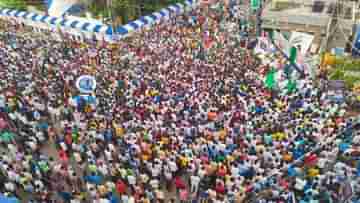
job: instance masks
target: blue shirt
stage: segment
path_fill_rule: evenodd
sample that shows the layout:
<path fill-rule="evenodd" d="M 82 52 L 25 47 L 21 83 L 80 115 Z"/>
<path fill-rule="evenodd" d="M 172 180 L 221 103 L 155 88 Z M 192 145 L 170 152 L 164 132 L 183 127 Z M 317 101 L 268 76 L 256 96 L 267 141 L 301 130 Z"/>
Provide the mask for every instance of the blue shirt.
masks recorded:
<path fill-rule="evenodd" d="M 293 177 L 294 176 L 298 175 L 297 174 L 296 170 L 291 166 L 290 166 L 287 171 L 289 176 Z"/>
<path fill-rule="evenodd" d="M 345 152 L 349 147 L 349 143 L 348 143 L 343 142 L 339 144 L 339 148 L 340 152 Z"/>

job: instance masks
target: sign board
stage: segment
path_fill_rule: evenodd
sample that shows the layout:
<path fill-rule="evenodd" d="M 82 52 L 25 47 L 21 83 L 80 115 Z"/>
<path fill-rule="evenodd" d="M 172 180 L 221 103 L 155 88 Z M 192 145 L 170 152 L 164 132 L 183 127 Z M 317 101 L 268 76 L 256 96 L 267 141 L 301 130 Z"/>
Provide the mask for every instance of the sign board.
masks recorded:
<path fill-rule="evenodd" d="M 83 75 L 78 78 L 76 82 L 76 86 L 81 93 L 92 93 L 96 88 L 96 80 L 93 76 L 87 75 Z"/>

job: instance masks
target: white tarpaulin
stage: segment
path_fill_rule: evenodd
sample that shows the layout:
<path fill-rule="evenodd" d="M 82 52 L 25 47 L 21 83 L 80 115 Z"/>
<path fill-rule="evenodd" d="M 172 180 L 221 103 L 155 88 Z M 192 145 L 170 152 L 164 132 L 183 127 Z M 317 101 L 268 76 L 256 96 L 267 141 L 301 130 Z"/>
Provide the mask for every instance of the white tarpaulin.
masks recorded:
<path fill-rule="evenodd" d="M 51 0 L 50 2 L 49 0 L 48 11 L 48 12 L 50 16 L 59 17 L 63 16 L 71 7 L 80 2 L 80 0 Z"/>
<path fill-rule="evenodd" d="M 314 35 L 309 34 L 300 32 L 292 32 L 289 43 L 290 41 L 291 46 L 295 46 L 296 48 L 300 47 L 300 48 L 299 52 L 303 55 L 305 55 L 311 46 L 312 42 L 314 38 Z"/>

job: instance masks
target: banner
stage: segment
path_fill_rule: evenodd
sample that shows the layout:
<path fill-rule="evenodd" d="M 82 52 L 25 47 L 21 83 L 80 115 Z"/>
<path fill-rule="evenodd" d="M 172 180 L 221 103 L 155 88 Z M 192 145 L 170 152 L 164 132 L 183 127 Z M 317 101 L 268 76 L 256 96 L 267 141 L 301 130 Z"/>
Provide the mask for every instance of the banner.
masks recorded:
<path fill-rule="evenodd" d="M 296 32 L 292 32 L 289 42 L 291 46 L 294 46 L 300 50 L 297 51 L 303 55 L 305 55 L 311 46 L 312 43 L 314 39 L 314 35 L 306 34 L 308 33 Z"/>
<path fill-rule="evenodd" d="M 92 93 L 96 88 L 96 81 L 94 77 L 89 75 L 83 75 L 78 78 L 76 82 L 76 86 L 81 93 Z"/>

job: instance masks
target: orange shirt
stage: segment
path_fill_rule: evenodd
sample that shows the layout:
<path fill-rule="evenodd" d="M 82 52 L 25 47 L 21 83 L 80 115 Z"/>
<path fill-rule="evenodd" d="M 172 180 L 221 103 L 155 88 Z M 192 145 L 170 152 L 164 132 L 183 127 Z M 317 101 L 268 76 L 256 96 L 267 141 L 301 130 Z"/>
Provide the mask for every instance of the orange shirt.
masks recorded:
<path fill-rule="evenodd" d="M 208 119 L 212 121 L 214 121 L 216 119 L 217 115 L 217 113 L 215 112 L 209 112 L 208 115 Z"/>

